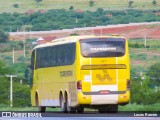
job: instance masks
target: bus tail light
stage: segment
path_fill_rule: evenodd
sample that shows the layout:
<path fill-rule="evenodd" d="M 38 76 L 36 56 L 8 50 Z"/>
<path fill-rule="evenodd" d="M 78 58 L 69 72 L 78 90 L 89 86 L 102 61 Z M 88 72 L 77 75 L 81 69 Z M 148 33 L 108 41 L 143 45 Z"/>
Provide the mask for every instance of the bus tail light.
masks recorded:
<path fill-rule="evenodd" d="M 100 94 L 108 94 L 111 93 L 107 90 L 102 90 L 101 89 Z"/>
<path fill-rule="evenodd" d="M 130 81 L 131 80 L 127 79 L 127 90 L 130 90 Z"/>
<path fill-rule="evenodd" d="M 78 82 L 77 80 L 77 89 L 80 90 L 82 89 L 82 83 L 80 79 Z"/>

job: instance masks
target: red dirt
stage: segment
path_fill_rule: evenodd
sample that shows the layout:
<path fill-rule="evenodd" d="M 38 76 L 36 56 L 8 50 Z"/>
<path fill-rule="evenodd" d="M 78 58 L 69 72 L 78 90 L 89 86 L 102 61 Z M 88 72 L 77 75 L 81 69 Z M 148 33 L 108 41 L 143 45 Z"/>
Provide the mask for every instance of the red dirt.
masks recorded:
<path fill-rule="evenodd" d="M 34 31 L 30 36 L 30 32 L 26 33 L 25 34 L 27 35 L 21 34 L 17 34 L 15 31 L 15 33 L 11 35 L 11 39 L 16 40 L 22 40 L 28 38 L 36 38 L 48 36 L 55 36 L 57 38 L 64 37 L 68 36 L 73 33 L 77 33 L 81 35 L 90 34 L 101 35 L 114 34 L 118 34 L 124 36 L 128 38 L 144 38 L 146 34 L 147 39 L 148 38 L 153 38 L 160 39 L 160 24 L 158 24 L 153 26 L 147 25 L 136 25 L 128 26 L 124 25 L 115 27 L 115 26 L 111 28 L 107 28 L 107 25 L 106 28 L 102 27 L 104 28 L 97 27 L 89 29 L 79 29 L 81 30 L 76 29 L 66 30 L 62 30 L 58 32 L 54 32 L 54 30 L 52 34 L 49 30 L 48 34 L 47 32 L 43 33 L 42 32 L 36 33 L 38 32 L 34 33 Z"/>

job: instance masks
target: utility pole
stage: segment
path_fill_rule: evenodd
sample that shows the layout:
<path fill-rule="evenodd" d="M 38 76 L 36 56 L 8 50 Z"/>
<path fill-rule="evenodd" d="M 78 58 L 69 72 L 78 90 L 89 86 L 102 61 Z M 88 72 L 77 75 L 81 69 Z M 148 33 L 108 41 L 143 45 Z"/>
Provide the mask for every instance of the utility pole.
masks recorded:
<path fill-rule="evenodd" d="M 30 29 L 30 40 L 31 38 L 31 27 Z"/>
<path fill-rule="evenodd" d="M 145 49 L 147 45 L 146 41 L 147 37 L 146 39 L 146 35 L 145 33 L 144 39 L 144 43 Z"/>
<path fill-rule="evenodd" d="M 17 32 L 19 32 L 18 27 L 17 28 Z"/>
<path fill-rule="evenodd" d="M 92 35 L 94 35 L 94 29 L 92 27 Z"/>
<path fill-rule="evenodd" d="M 155 92 L 157 92 L 157 86 L 155 86 Z"/>
<path fill-rule="evenodd" d="M 75 22 L 78 23 L 78 19 L 77 16 Z"/>
<path fill-rule="evenodd" d="M 14 46 L 13 49 L 12 55 L 13 61 L 14 64 L 14 58 L 15 60 L 14 55 Z"/>
<path fill-rule="evenodd" d="M 23 43 L 24 44 L 23 46 L 24 48 L 23 47 L 24 51 L 24 58 L 25 56 L 25 40 L 24 38 Z"/>
<path fill-rule="evenodd" d="M 12 31 L 12 29 L 10 25 L 10 34 Z"/>
<path fill-rule="evenodd" d="M 24 58 L 25 56 L 25 27 L 24 30 L 24 37 L 23 44 L 24 54 Z"/>
<path fill-rule="evenodd" d="M 10 77 L 10 107 L 13 107 L 13 77 L 17 77 L 17 75 L 6 75 L 6 77 Z"/>
<path fill-rule="evenodd" d="M 102 28 L 103 29 L 102 27 L 101 30 L 101 37 L 103 33 L 103 32 Z"/>

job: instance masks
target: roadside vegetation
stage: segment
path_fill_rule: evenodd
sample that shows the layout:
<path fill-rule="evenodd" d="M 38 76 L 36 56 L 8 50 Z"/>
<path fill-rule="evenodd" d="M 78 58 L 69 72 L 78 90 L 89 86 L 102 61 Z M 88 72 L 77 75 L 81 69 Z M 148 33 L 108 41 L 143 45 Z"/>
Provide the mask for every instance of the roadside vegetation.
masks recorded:
<path fill-rule="evenodd" d="M 39 12 L 35 12 L 27 14 L 21 13 L 1 13 L 0 16 L 0 25 L 2 30 L 6 32 L 33 31 L 39 31 L 68 29 L 80 27 L 90 27 L 107 25 L 116 24 L 124 24 L 140 22 L 147 22 L 160 21 L 160 17 L 155 14 L 159 12 L 160 12 L 160 10 L 145 10 L 147 11 L 130 9 L 124 10 L 104 10 L 103 8 L 99 8 L 95 11 L 85 11 L 79 10 L 77 11 L 73 10 L 57 9 L 49 10 L 43 13 Z"/>

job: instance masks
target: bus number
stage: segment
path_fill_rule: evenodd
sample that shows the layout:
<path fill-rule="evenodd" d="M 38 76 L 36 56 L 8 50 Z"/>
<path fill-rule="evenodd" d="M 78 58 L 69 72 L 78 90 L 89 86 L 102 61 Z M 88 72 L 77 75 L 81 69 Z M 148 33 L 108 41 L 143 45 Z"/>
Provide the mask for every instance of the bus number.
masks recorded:
<path fill-rule="evenodd" d="M 60 77 L 68 77 L 73 75 L 73 72 L 71 71 L 60 71 Z"/>

